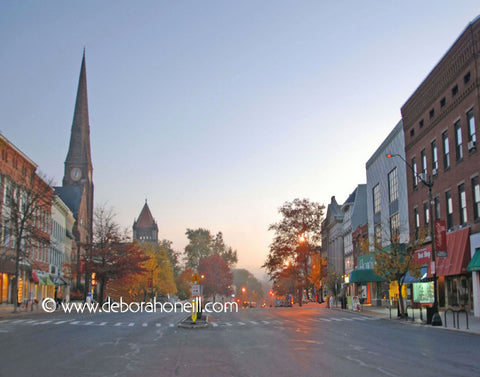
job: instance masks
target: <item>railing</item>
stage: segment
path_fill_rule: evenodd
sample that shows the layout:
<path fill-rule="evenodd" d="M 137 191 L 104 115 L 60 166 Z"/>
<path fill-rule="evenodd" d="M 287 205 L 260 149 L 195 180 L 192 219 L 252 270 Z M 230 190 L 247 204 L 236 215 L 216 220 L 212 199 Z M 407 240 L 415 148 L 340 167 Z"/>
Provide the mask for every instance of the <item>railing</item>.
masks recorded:
<path fill-rule="evenodd" d="M 449 308 L 445 310 L 444 317 L 445 328 L 447 328 L 447 314 L 448 312 L 452 312 L 453 324 L 454 329 L 456 327 L 455 322 L 455 311 L 453 309 Z"/>
<path fill-rule="evenodd" d="M 418 309 L 420 313 L 420 320 L 423 321 L 423 315 L 422 308 L 414 308 L 410 305 L 409 304 L 406 308 L 407 320 L 411 319 L 413 323 L 415 320 L 415 310 Z M 411 309 L 412 313 L 412 317 L 411 318 L 408 314 L 408 309 Z"/>
<path fill-rule="evenodd" d="M 445 311 L 444 316 L 445 328 L 447 328 L 447 313 L 450 312 L 452 313 L 453 323 L 453 328 L 460 329 L 460 313 L 465 313 L 466 323 L 466 328 L 468 331 L 469 327 L 468 314 L 466 310 L 462 309 L 456 311 L 450 308 L 449 308 Z M 455 313 L 456 315 L 456 322 L 455 319 Z"/>

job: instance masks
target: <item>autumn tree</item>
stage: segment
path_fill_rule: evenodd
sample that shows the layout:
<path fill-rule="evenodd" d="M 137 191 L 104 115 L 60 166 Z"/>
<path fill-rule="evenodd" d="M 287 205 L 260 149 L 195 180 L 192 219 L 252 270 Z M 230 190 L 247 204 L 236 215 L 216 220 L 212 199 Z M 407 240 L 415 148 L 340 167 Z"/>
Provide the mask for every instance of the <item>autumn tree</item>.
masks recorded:
<path fill-rule="evenodd" d="M 233 275 L 233 283 L 235 286 L 237 291 L 237 295 L 243 287 L 246 289 L 246 295 L 250 301 L 258 301 L 262 299 L 264 295 L 262 283 L 255 277 L 252 273 L 245 269 L 236 269 L 232 271 Z"/>
<path fill-rule="evenodd" d="M 315 253 L 312 258 L 311 268 L 310 275 L 308 279 L 315 289 L 316 291 L 320 291 L 320 290 L 322 286 L 322 282 L 326 282 L 326 276 L 323 276 L 322 273 L 323 270 L 322 267 L 324 263 L 324 258 L 322 258 L 320 253 Z"/>
<path fill-rule="evenodd" d="M 128 237 L 122 232 L 115 220 L 115 215 L 112 208 L 108 208 L 104 205 L 101 205 L 96 208 L 94 213 L 93 242 L 86 263 L 88 270 L 95 274 L 95 280 L 100 283 L 99 302 L 103 303 L 105 289 L 109 281 L 114 280 L 120 280 L 130 275 L 144 272 L 145 270 L 142 264 L 148 259 L 143 251 L 137 243 L 128 242 Z"/>
<path fill-rule="evenodd" d="M 159 244 L 160 248 L 166 251 L 168 255 L 168 259 L 171 267 L 173 271 L 173 274 L 175 278 L 179 276 L 181 272 L 180 259 L 180 252 L 174 250 L 172 245 L 172 241 L 164 239 L 159 242 Z"/>
<path fill-rule="evenodd" d="M 175 282 L 177 287 L 177 295 L 180 300 L 185 300 L 191 298 L 191 280 L 194 274 L 194 270 L 188 267 L 187 267 L 175 278 Z"/>
<path fill-rule="evenodd" d="M 214 302 L 217 294 L 227 296 L 231 294 L 231 286 L 233 282 L 233 276 L 227 263 L 220 255 L 213 255 L 203 258 L 199 262 L 198 273 L 204 276 L 202 283 L 204 291 L 204 295 L 208 297 L 212 297 Z"/>
<path fill-rule="evenodd" d="M 390 244 L 384 247 L 377 243 L 373 246 L 375 258 L 375 264 L 374 269 L 375 273 L 388 283 L 395 281 L 398 285 L 399 311 L 400 316 L 405 316 L 405 310 L 402 289 L 407 273 L 416 278 L 420 277 L 420 272 L 421 266 L 415 263 L 414 256 L 415 250 L 424 242 L 426 231 L 419 231 L 418 237 L 407 243 L 400 242 L 400 238 L 395 231 L 390 237 Z"/>
<path fill-rule="evenodd" d="M 2 213 L 3 222 L 2 226 L 4 246 L 0 251 L 0 259 L 14 264 L 14 271 L 13 288 L 15 303 L 17 303 L 18 284 L 21 265 L 26 266 L 31 265 L 31 253 L 34 248 L 44 248 L 49 246 L 49 216 L 53 195 L 53 190 L 50 182 L 43 179 L 33 171 L 25 173 L 21 180 L 15 179 L 4 175 L 5 198 Z M 14 305 L 14 312 L 17 312 L 17 305 Z"/>
<path fill-rule="evenodd" d="M 197 269 L 202 258 L 206 258 L 213 255 L 218 255 L 226 261 L 230 268 L 236 264 L 238 260 L 237 255 L 237 251 L 232 249 L 232 248 L 224 243 L 222 232 L 218 232 L 214 237 L 208 229 L 199 228 L 195 230 L 187 229 L 186 234 L 189 241 L 188 245 L 185 248 L 185 258 L 186 266 L 193 269 Z"/>
<path fill-rule="evenodd" d="M 303 290 L 308 287 L 310 274 L 311 260 L 314 252 L 319 249 L 321 241 L 321 224 L 323 217 L 324 206 L 306 199 L 297 199 L 292 202 L 285 202 L 278 210 L 281 216 L 281 221 L 269 225 L 269 230 L 274 232 L 274 237 L 273 241 L 270 245 L 269 253 L 263 267 L 273 281 L 289 272 L 297 279 L 298 296 L 299 304 L 302 303 Z"/>

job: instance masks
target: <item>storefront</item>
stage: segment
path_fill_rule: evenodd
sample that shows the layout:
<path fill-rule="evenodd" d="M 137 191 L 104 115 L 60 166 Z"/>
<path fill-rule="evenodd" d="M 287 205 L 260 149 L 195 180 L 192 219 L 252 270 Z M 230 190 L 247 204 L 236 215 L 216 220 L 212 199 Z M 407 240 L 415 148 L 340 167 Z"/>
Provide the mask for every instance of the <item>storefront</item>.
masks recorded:
<path fill-rule="evenodd" d="M 355 288 L 356 296 L 359 297 L 362 304 L 369 304 L 379 306 L 382 304 L 382 300 L 388 298 L 388 289 L 389 291 L 388 283 L 384 282 L 380 276 L 376 275 L 373 269 L 375 262 L 375 258 L 373 253 L 362 255 L 357 258 L 357 268 L 351 272 L 349 279 L 350 284 L 355 284 Z"/>
<path fill-rule="evenodd" d="M 467 311 L 473 309 L 473 296 L 472 279 L 471 274 L 468 270 L 468 265 L 471 258 L 470 253 L 469 228 L 467 228 L 452 232 L 447 234 L 447 257 L 436 257 L 436 270 L 438 290 L 438 302 L 440 308 L 465 308 Z M 429 244 L 416 251 L 415 256 L 416 262 L 428 267 L 427 279 L 433 279 L 433 274 L 431 262 L 431 244 Z"/>

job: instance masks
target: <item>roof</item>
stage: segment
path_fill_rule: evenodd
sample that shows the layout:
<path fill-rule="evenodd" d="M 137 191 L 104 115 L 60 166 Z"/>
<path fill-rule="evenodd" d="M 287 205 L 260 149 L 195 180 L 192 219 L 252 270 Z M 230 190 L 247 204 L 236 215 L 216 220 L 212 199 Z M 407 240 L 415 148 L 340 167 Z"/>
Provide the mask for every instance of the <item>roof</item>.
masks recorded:
<path fill-rule="evenodd" d="M 147 201 L 145 201 L 145 204 L 139 216 L 137 221 L 134 222 L 134 226 L 138 228 L 149 228 L 155 225 L 155 221 L 148 206 Z"/>
<path fill-rule="evenodd" d="M 75 218 L 77 217 L 82 197 L 83 188 L 80 186 L 69 186 L 65 187 L 54 187 L 56 195 L 66 204 L 73 214 Z"/>

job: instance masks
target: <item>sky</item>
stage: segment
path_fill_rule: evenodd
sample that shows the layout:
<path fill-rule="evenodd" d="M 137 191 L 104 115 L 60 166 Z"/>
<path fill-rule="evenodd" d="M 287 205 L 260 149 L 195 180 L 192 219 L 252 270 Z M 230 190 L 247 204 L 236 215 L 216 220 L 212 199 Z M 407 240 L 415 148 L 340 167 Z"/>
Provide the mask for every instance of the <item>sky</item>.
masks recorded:
<path fill-rule="evenodd" d="M 175 249 L 182 252 L 187 243 L 185 229 L 206 228 L 215 233 L 222 230 L 225 242 L 238 251 L 238 266 L 259 275 L 273 237 L 267 226 L 279 220 L 278 209 L 284 202 L 303 197 L 327 205 L 333 195 L 341 204 L 358 184 L 366 182 L 365 163 L 401 118 L 400 108 L 474 18 L 480 14 L 480 1 L 290 1 L 283 0 L 247 1 L 216 0 L 151 1 L 27 1 L 2 0 L 0 8 L 0 132 L 39 165 L 39 170 L 60 185 L 69 141 L 82 54 L 85 47 L 95 202 L 114 207 L 120 226 L 131 228 L 146 200 L 159 226 L 159 238 L 171 240 Z"/>

